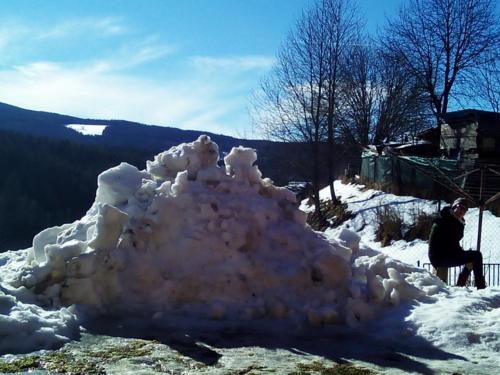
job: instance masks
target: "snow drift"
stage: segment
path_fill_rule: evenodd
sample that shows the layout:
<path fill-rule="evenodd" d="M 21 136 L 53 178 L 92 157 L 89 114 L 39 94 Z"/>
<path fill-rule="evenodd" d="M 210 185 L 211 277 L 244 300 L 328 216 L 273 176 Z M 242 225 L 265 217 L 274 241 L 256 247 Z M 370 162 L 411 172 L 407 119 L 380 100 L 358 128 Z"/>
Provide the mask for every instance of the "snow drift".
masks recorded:
<path fill-rule="evenodd" d="M 205 135 L 194 142 L 177 146 L 156 156 L 143 171 L 124 163 L 99 175 L 95 202 L 84 217 L 74 223 L 47 229 L 36 236 L 23 261 L 7 267 L 0 285 L 7 285 L 4 299 L 14 295 L 22 302 L 28 296 L 39 305 L 54 309 L 75 305 L 83 306 L 101 314 L 144 314 L 155 317 L 179 314 L 196 318 L 250 320 L 263 318 L 305 320 L 314 325 L 337 323 L 357 324 L 375 317 L 380 308 L 438 292 L 444 285 L 426 272 L 365 249 L 360 249 L 358 235 L 346 229 L 340 231 L 336 239 L 328 241 L 320 234 L 311 230 L 305 222 L 307 215 L 296 207 L 294 194 L 284 188 L 276 187 L 269 179 L 263 178 L 255 163 L 257 159 L 255 150 L 241 147 L 233 149 L 224 159 L 224 167 L 219 166 L 218 146 Z"/>

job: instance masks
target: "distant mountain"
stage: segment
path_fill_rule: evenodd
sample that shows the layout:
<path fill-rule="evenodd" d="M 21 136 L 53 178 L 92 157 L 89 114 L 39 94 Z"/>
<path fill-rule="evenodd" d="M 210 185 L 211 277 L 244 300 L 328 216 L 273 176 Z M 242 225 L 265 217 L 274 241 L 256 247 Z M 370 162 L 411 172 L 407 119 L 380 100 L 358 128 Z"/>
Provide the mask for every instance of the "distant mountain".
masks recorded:
<path fill-rule="evenodd" d="M 166 149 L 183 142 L 190 142 L 196 139 L 200 134 L 207 134 L 217 143 L 222 151 L 229 151 L 231 147 L 241 145 L 259 149 L 266 146 L 271 146 L 274 142 L 259 140 L 245 140 L 223 135 L 200 131 L 184 130 L 172 127 L 156 126 L 121 120 L 86 119 L 54 113 L 29 110 L 3 103 L 0 103 L 0 129 L 13 131 L 31 135 L 60 139 L 66 139 L 83 143 L 91 143 L 103 145 L 132 147 L 138 149 L 152 150 L 157 152 Z M 76 131 L 66 127 L 68 124 L 107 125 L 102 136 L 95 136 L 83 135 Z"/>
<path fill-rule="evenodd" d="M 121 120 L 86 119 L 49 112 L 29 110 L 0 102 L 0 129 L 11 132 L 53 140 L 64 140 L 82 144 L 138 150 L 143 155 L 152 155 L 184 142 L 191 142 L 197 139 L 200 134 L 208 134 L 219 146 L 221 157 L 233 147 L 240 146 L 250 147 L 258 150 L 258 159 L 257 163 L 264 176 L 269 177 L 277 184 L 284 185 L 290 180 L 300 180 L 309 179 L 308 170 L 303 162 L 303 158 L 307 156 L 303 144 L 294 144 L 261 140 L 246 140 L 208 132 L 189 130 L 184 130 L 172 127 L 156 126 Z M 101 136 L 84 135 L 68 127 L 69 124 L 100 125 L 107 125 Z"/>

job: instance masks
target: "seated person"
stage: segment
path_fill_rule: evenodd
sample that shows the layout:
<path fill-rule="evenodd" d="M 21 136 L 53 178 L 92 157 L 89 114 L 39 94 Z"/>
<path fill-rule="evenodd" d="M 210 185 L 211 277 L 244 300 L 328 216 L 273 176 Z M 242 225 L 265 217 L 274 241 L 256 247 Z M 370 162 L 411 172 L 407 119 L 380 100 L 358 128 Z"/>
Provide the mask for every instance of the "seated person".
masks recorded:
<path fill-rule="evenodd" d="M 429 241 L 429 259 L 434 268 L 443 267 L 452 267 L 465 265 L 458 278 L 457 282 L 457 286 L 465 286 L 471 271 L 467 264 L 472 264 L 475 282 L 477 289 L 483 289 L 486 287 L 483 272 L 483 265 L 482 254 L 478 251 L 464 251 L 460 245 L 460 241 L 463 237 L 465 223 L 464 216 L 468 209 L 467 199 L 459 198 L 453 202 L 452 207 L 448 206 L 442 209 L 438 218 L 434 220 L 431 230 Z"/>

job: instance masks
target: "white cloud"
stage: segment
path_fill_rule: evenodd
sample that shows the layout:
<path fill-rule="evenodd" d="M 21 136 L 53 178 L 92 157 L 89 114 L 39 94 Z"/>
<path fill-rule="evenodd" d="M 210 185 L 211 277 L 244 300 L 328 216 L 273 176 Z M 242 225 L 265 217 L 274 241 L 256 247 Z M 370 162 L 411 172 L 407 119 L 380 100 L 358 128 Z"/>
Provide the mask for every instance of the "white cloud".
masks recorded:
<path fill-rule="evenodd" d="M 199 105 L 186 94 L 182 95 L 183 88 L 173 84 L 165 85 L 155 84 L 142 79 L 119 75 L 105 74 L 89 69 L 68 69 L 61 65 L 43 62 L 40 62 L 20 67 L 13 71 L 4 71 L 0 73 L 0 94 L 1 100 L 28 108 L 32 108 L 40 110 L 60 112 L 80 116 L 90 116 L 104 118 L 121 118 L 159 124 L 164 124 L 173 120 L 182 120 L 183 114 L 191 108 L 195 108 Z"/>
<path fill-rule="evenodd" d="M 36 23 L 20 21 L 16 19 L 0 19 L 0 64 L 19 64 L 19 61 L 27 56 L 43 56 L 47 51 L 54 56 L 58 50 L 58 43 L 66 43 L 63 48 L 59 50 L 59 55 L 68 57 L 69 47 L 67 43 L 70 43 L 80 51 L 85 51 L 90 54 L 97 52 L 94 46 L 94 41 L 105 38 L 114 37 L 121 37 L 110 39 L 115 43 L 119 42 L 129 31 L 119 19 L 111 17 L 102 18 L 85 18 L 66 20 L 61 22 L 48 25 L 41 22 Z M 141 59 L 151 58 L 152 51 Z M 141 51 L 144 47 L 135 50 L 136 53 Z M 100 45 L 101 51 L 107 48 Z"/>
<path fill-rule="evenodd" d="M 27 43 L 37 41 L 37 43 L 54 39 L 73 38 L 90 35 L 94 38 L 98 36 L 102 37 L 106 37 L 122 35 L 128 33 L 127 29 L 120 19 L 112 17 L 104 17 L 102 18 L 76 18 L 48 25 L 48 26 L 41 23 L 34 24 L 23 22 L 13 19 L 3 19 L 0 28 L 0 50 L 20 42 Z"/>
<path fill-rule="evenodd" d="M 0 50 L 2 54 L 9 53 L 8 47 L 22 39 L 25 36 L 30 34 L 31 30 L 29 27 L 20 23 L 9 21 L 3 21 L 0 25 Z"/>
<path fill-rule="evenodd" d="M 174 46 L 160 43 L 147 39 L 137 42 L 124 44 L 121 48 L 114 52 L 112 56 L 92 61 L 89 65 L 97 72 L 115 72 L 126 69 L 131 68 L 145 64 L 155 60 L 158 60 L 174 53 L 178 49 Z"/>
<path fill-rule="evenodd" d="M 51 62 L 46 62 L 42 61 L 26 65 L 17 66 L 13 69 L 17 72 L 23 77 L 27 79 L 32 78 L 36 78 L 40 77 L 44 75 L 50 75 L 57 74 L 61 69 L 59 65 L 55 63 Z"/>
<path fill-rule="evenodd" d="M 60 23 L 44 29 L 38 29 L 36 34 L 38 39 L 56 39 L 60 38 L 73 37 L 77 34 L 85 34 L 90 33 L 93 35 L 99 35 L 105 37 L 120 35 L 126 33 L 127 29 L 123 24 L 120 19 L 112 17 L 107 17 L 99 18 L 89 17 L 87 18 L 76 18 L 64 21 Z"/>
<path fill-rule="evenodd" d="M 37 62 L 12 69 L 0 71 L 0 101 L 30 109 L 54 112 L 88 118 L 113 119 L 123 119 L 150 124 L 174 126 L 185 129 L 193 129 L 235 135 L 250 123 L 244 115 L 246 102 L 245 91 L 248 87 L 217 77 L 211 80 L 186 72 L 174 80 L 153 80 L 107 71 L 99 71 L 90 66 L 77 69 L 49 62 Z"/>
<path fill-rule="evenodd" d="M 134 65 L 138 65 L 154 60 L 158 59 L 172 52 L 174 50 L 170 47 L 166 46 L 144 46 L 135 53 L 135 54 L 131 56 L 131 60 L 129 64 Z"/>
<path fill-rule="evenodd" d="M 227 57 L 223 58 L 204 56 L 196 56 L 191 59 L 193 66 L 200 70 L 213 71 L 221 70 L 238 72 L 252 70 L 269 70 L 274 64 L 276 59 L 266 56 L 255 56 Z"/>

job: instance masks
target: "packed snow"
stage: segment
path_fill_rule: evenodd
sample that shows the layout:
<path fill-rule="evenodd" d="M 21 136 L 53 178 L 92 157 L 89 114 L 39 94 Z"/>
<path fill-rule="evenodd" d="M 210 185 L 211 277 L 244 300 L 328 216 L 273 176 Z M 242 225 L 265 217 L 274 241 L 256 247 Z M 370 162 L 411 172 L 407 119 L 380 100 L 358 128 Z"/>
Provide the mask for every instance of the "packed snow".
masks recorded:
<path fill-rule="evenodd" d="M 273 320 L 291 322 L 298 326 L 346 326 L 359 330 L 385 322 L 383 336 L 401 337 L 401 325 L 406 327 L 405 334 L 422 338 L 447 350 L 474 356 L 480 352 L 494 364 L 498 364 L 498 308 L 500 304 L 500 290 L 491 288 L 481 291 L 448 287 L 429 272 L 374 250 L 369 236 L 373 221 L 365 216 L 363 225 L 355 218 L 367 210 L 359 206 L 359 213 L 349 224 L 324 234 L 315 232 L 305 223 L 306 213 L 296 207 L 294 194 L 263 177 L 255 164 L 258 158 L 255 150 L 241 147 L 235 148 L 224 158 L 224 166 L 219 166 L 218 146 L 205 135 L 195 141 L 171 148 L 148 162 L 145 171 L 124 163 L 99 175 L 95 202 L 84 217 L 73 223 L 44 230 L 33 239 L 33 248 L 0 254 L 0 353 L 14 353 L 54 347 L 77 337 L 82 312 L 104 315 L 135 315 L 159 320 L 177 316 L 202 320 L 253 322 Z M 366 193 L 351 185 L 344 185 L 343 199 L 352 207 L 356 204 L 379 204 L 374 192 Z M 453 316 L 471 317 L 467 325 L 437 320 L 453 304 Z M 399 319 L 384 319 L 395 314 Z"/>

